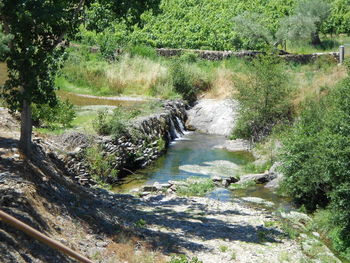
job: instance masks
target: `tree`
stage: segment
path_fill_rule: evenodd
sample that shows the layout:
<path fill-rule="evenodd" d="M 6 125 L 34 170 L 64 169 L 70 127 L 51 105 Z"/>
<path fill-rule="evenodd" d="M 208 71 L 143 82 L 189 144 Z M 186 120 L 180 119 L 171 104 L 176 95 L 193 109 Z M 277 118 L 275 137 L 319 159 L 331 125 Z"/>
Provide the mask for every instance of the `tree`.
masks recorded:
<path fill-rule="evenodd" d="M 268 47 L 273 44 L 274 38 L 270 31 L 264 23 L 265 18 L 263 15 L 246 11 L 242 14 L 235 17 L 233 20 L 235 24 L 235 30 L 243 39 L 247 39 L 249 42 L 248 46 L 255 47 L 267 46 Z"/>
<path fill-rule="evenodd" d="M 312 33 L 316 31 L 316 27 L 314 21 L 310 17 L 306 17 L 299 14 L 287 17 L 281 20 L 280 27 L 276 34 L 276 38 L 281 42 L 288 40 L 294 42 L 302 42 L 310 40 L 310 35 L 311 37 Z"/>
<path fill-rule="evenodd" d="M 320 45 L 321 41 L 319 35 L 321 28 L 322 24 L 326 21 L 330 13 L 330 5 L 322 0 L 303 0 L 298 3 L 295 12 L 295 14 L 286 18 L 281 20 L 280 28 L 277 33 L 277 36 L 282 40 L 299 41 L 304 40 L 307 34 L 311 39 L 311 45 Z"/>
<path fill-rule="evenodd" d="M 25 155 L 29 156 L 31 152 L 32 122 L 31 103 L 41 104 L 48 103 L 53 106 L 57 102 L 55 93 L 54 78 L 56 72 L 60 64 L 60 59 L 64 51 L 64 45 L 61 44 L 64 38 L 73 35 L 82 21 L 81 17 L 83 7 L 85 0 L 59 0 L 55 1 L 47 0 L 2 0 L 3 5 L 0 8 L 0 20 L 3 24 L 6 33 L 10 33 L 13 37 L 9 44 L 9 51 L 6 59 L 8 70 L 8 78 L 2 90 L 2 95 L 11 111 L 19 110 L 21 113 L 21 131 L 19 148 Z"/>
<path fill-rule="evenodd" d="M 141 23 L 141 14 L 143 14 L 145 10 L 151 10 L 156 14 L 159 10 L 159 6 L 160 0 L 145 0 L 141 1 L 133 0 L 97 0 L 97 1 L 88 6 L 87 15 L 87 30 L 93 30 L 97 32 L 102 32 L 106 28 L 111 26 L 113 22 L 117 22 L 122 19 L 128 26 L 132 26 L 138 23 Z"/>

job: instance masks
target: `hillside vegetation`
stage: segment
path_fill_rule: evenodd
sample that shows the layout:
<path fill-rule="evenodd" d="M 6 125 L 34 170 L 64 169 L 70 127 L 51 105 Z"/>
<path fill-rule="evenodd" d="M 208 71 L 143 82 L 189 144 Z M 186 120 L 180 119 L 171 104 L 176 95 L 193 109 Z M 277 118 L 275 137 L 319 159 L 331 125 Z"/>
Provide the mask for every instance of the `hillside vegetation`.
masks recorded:
<path fill-rule="evenodd" d="M 86 44 L 103 46 L 104 51 L 111 49 L 109 45 L 118 46 L 145 44 L 153 47 L 186 48 L 218 50 L 266 49 L 266 35 L 278 41 L 287 39 L 293 44 L 297 39 L 290 41 L 288 35 L 278 39 L 278 31 L 287 23 L 283 21 L 288 17 L 292 19 L 288 23 L 289 32 L 293 26 L 297 32 L 294 37 L 309 31 L 311 19 L 318 26 L 317 31 L 325 36 L 331 34 L 348 34 L 350 29 L 350 6 L 348 0 L 325 0 L 325 10 L 323 14 L 313 13 L 312 6 L 318 6 L 322 1 L 311 1 L 311 7 L 307 5 L 309 1 L 286 0 L 255 0 L 251 1 L 233 0 L 192 0 L 188 1 L 174 0 L 162 0 L 158 10 L 151 9 L 142 14 L 138 23 L 131 27 L 127 25 L 126 20 L 114 19 L 105 0 L 101 0 L 90 12 L 90 19 L 87 27 L 81 27 L 80 40 Z M 318 47 L 322 49 L 332 48 L 332 38 L 325 37 L 327 44 Z M 96 14 L 106 14 L 103 20 L 95 20 Z M 297 16 L 300 12 L 300 17 L 293 20 L 292 16 Z M 243 20 L 244 25 L 243 30 L 239 23 Z M 306 17 L 310 17 L 309 21 L 301 21 Z"/>

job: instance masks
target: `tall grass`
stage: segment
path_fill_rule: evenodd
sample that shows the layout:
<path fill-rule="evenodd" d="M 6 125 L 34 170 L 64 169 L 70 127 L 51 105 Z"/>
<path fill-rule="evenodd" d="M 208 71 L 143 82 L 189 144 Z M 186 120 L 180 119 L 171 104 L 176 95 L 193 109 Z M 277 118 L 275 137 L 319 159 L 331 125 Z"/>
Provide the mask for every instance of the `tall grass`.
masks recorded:
<path fill-rule="evenodd" d="M 157 57 L 154 51 L 146 47 L 127 48 L 125 53 L 119 56 L 113 61 L 107 61 L 99 54 L 91 54 L 82 49 L 78 50 L 74 49 L 69 50 L 69 57 L 56 81 L 57 86 L 66 91 L 77 93 L 96 95 L 109 95 L 148 96 L 169 99 L 186 97 L 186 92 L 193 92 L 198 97 L 217 99 L 231 98 L 233 94 L 237 92 L 235 79 L 245 79 L 249 74 L 251 62 L 243 59 L 233 58 L 221 61 L 208 61 L 200 59 L 193 54 L 184 55 L 178 58 L 171 58 Z M 282 63 L 283 71 L 287 72 L 290 77 L 290 82 L 297 90 L 293 102 L 296 106 L 307 98 L 322 94 L 346 76 L 345 67 L 337 66 L 336 62 L 325 58 L 310 64 L 304 65 L 289 63 Z"/>

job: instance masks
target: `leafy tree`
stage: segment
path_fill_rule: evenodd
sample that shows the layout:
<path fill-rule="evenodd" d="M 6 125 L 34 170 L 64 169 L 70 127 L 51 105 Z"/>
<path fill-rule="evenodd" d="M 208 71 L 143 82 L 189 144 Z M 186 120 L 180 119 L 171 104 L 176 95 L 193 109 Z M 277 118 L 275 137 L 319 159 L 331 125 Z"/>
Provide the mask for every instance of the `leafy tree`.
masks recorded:
<path fill-rule="evenodd" d="M 301 0 L 296 7 L 295 14 L 291 16 L 285 18 L 281 20 L 281 25 L 279 30 L 277 34 L 280 39 L 294 41 L 298 41 L 305 40 L 307 35 L 309 35 L 309 40 L 311 36 L 311 45 L 320 45 L 321 41 L 319 35 L 321 28 L 322 24 L 326 21 L 330 13 L 330 5 L 322 0 Z"/>
<path fill-rule="evenodd" d="M 312 18 L 299 14 L 287 17 L 281 20 L 279 29 L 276 34 L 276 38 L 281 42 L 288 40 L 295 43 L 302 42 L 310 40 L 310 36 L 316 31 L 316 27 L 314 22 Z"/>
<path fill-rule="evenodd" d="M 0 24 L 0 60 L 2 60 L 6 57 L 5 56 L 9 51 L 9 49 L 8 44 L 12 37 L 9 35 L 3 33 L 2 27 Z"/>
<path fill-rule="evenodd" d="M 248 74 L 243 78 L 236 78 L 235 83 L 235 87 L 238 91 L 234 97 L 240 102 L 240 115 L 233 133 L 233 137 L 240 138 L 249 139 L 253 141 L 258 141 L 271 132 L 273 127 L 279 123 L 291 120 L 292 108 L 291 99 L 292 91 L 289 85 L 287 76 L 283 70 L 283 66 L 276 57 L 262 56 L 253 61 L 249 68 Z"/>
<path fill-rule="evenodd" d="M 250 47 L 259 47 L 266 46 L 268 47 L 272 45 L 274 41 L 274 38 L 272 34 L 264 23 L 265 18 L 263 15 L 246 11 L 246 12 L 235 17 L 233 20 L 235 24 L 234 30 L 244 39 L 248 39 Z"/>
<path fill-rule="evenodd" d="M 54 77 L 59 65 L 60 59 L 64 51 L 64 46 L 61 44 L 65 36 L 70 36 L 75 33 L 79 25 L 82 21 L 81 17 L 84 0 L 61 0 L 57 1 L 43 0 L 39 1 L 33 0 L 3 0 L 3 5 L 0 10 L 0 18 L 6 32 L 12 34 L 14 38 L 10 41 L 7 62 L 9 77 L 3 88 L 2 94 L 11 110 L 19 110 L 21 113 L 21 125 L 20 148 L 23 153 L 27 155 L 31 153 L 32 120 L 31 103 L 55 105 L 56 101 L 56 96 L 54 90 Z"/>
<path fill-rule="evenodd" d="M 140 18 L 141 14 L 145 12 L 145 10 L 151 10 L 156 13 L 159 9 L 160 0 L 119 0 L 98 0 L 90 5 L 89 5 L 87 13 L 87 24 L 88 28 L 96 31 L 97 32 L 101 32 L 107 27 L 111 26 L 113 21 L 120 21 L 121 19 L 131 26 L 141 22 Z"/>

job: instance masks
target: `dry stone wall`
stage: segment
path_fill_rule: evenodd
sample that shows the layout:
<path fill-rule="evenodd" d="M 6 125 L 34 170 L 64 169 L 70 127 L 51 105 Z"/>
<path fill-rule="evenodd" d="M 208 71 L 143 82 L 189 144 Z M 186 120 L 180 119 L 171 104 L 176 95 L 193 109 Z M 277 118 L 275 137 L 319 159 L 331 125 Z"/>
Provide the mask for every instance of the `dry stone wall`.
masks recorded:
<path fill-rule="evenodd" d="M 253 58 L 259 55 L 264 54 L 264 52 L 254 51 L 242 51 L 238 52 L 228 51 L 220 51 L 198 50 L 176 49 L 171 49 L 161 48 L 156 50 L 158 55 L 168 57 L 175 56 L 179 56 L 187 52 L 191 52 L 197 54 L 200 58 L 213 61 L 226 59 L 231 57 L 244 58 Z M 329 52 L 325 53 L 300 54 L 287 54 L 289 53 L 278 55 L 287 61 L 302 63 L 308 63 L 313 61 L 321 57 L 327 57 L 335 60 L 339 63 L 339 52 Z"/>
<path fill-rule="evenodd" d="M 119 171 L 118 177 L 112 176 L 107 176 L 104 181 L 108 183 L 116 183 L 124 174 L 129 174 L 138 169 L 146 167 L 163 154 L 170 142 L 182 136 L 185 130 L 184 125 L 187 118 L 186 111 L 187 105 L 182 101 L 179 100 L 175 101 L 169 101 L 165 102 L 161 113 L 137 119 L 132 125 L 134 129 L 131 129 L 137 133 L 136 136 L 128 135 L 115 138 L 112 136 L 96 136 L 89 139 L 86 135 L 79 133 L 74 133 L 70 135 L 65 135 L 62 143 L 74 149 L 67 154 L 58 156 L 66 166 L 67 170 L 73 175 L 75 180 L 81 184 L 89 187 L 96 184 L 90 173 L 90 168 L 85 158 L 85 150 L 93 144 L 99 145 L 102 153 L 106 158 L 112 158 L 111 165 L 114 169 Z"/>

